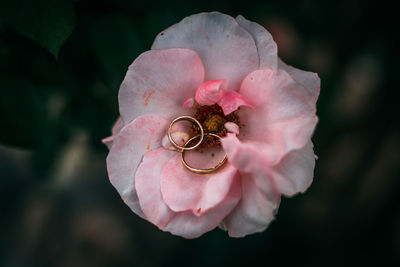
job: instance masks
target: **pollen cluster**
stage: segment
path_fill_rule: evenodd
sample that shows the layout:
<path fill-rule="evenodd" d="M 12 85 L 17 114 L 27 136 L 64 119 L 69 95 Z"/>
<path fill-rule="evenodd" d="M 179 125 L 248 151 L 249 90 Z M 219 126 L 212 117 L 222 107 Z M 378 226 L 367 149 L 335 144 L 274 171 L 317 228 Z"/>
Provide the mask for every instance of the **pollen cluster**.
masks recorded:
<path fill-rule="evenodd" d="M 232 122 L 240 126 L 240 121 L 238 116 L 233 112 L 227 115 L 224 114 L 222 109 L 219 105 L 215 104 L 210 106 L 205 105 L 203 106 L 197 105 L 196 109 L 196 113 L 193 115 L 201 124 L 203 126 L 204 132 L 208 133 L 212 133 L 222 137 L 226 136 L 228 130 L 223 126 L 227 122 Z M 221 145 L 219 139 L 211 136 L 205 136 L 201 147 L 218 147 Z M 191 130 L 194 136 L 200 134 L 200 130 L 196 125 L 192 125 Z"/>

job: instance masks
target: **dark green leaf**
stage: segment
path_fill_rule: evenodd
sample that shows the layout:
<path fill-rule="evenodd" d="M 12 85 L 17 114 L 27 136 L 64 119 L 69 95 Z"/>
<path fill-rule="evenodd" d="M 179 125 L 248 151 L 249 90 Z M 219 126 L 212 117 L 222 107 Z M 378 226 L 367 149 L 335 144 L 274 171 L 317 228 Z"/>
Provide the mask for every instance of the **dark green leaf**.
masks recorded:
<path fill-rule="evenodd" d="M 66 0 L 3 0 L 0 4 L 0 13 L 5 19 L 5 20 L 21 33 L 35 41 L 50 52 L 57 57 L 61 46 L 72 32 L 75 22 L 75 14 L 73 8 L 72 3 Z"/>

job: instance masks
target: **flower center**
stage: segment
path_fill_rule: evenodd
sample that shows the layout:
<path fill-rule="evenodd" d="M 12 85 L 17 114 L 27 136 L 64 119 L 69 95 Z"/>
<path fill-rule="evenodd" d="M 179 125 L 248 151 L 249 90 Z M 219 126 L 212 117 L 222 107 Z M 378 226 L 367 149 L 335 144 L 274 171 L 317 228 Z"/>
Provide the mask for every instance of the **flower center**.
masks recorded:
<path fill-rule="evenodd" d="M 212 133 L 222 137 L 226 136 L 227 132 L 228 132 L 224 125 L 227 122 L 232 122 L 240 126 L 240 120 L 237 114 L 233 112 L 225 116 L 222 109 L 219 105 L 215 104 L 210 106 L 205 105 L 201 106 L 199 104 L 196 108 L 196 112 L 193 116 L 200 122 L 204 129 L 204 132 L 208 133 Z M 221 145 L 219 139 L 209 135 L 204 137 L 204 140 L 201 146 L 207 148 L 210 147 L 218 147 Z M 194 135 L 200 134 L 200 129 L 194 125 L 190 128 Z"/>

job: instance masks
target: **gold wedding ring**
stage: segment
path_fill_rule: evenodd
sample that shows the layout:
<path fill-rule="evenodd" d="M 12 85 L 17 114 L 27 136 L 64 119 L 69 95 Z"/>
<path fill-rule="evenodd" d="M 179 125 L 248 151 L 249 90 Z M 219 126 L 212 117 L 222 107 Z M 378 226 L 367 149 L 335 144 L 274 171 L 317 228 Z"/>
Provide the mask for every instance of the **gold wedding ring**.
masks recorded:
<path fill-rule="evenodd" d="M 171 123 L 168 130 L 168 136 L 169 140 L 173 146 L 182 152 L 182 151 L 187 150 L 192 150 L 198 147 L 203 142 L 204 136 L 204 130 L 201 124 L 198 120 L 193 117 L 189 116 L 179 116 L 171 122 Z M 182 120 L 191 121 L 195 123 L 200 129 L 200 135 L 196 136 L 201 138 L 199 140 L 194 146 L 190 147 L 186 147 L 186 146 L 188 143 L 188 142 L 183 146 L 178 145 L 173 139 L 171 135 L 171 130 L 173 125 L 177 122 Z M 192 140 L 193 140 L 193 138 L 189 139 Z"/>
<path fill-rule="evenodd" d="M 185 153 L 187 150 L 191 150 L 195 149 L 200 146 L 203 141 L 205 135 L 212 136 L 216 138 L 222 138 L 216 134 L 210 133 L 205 133 L 203 128 L 201 124 L 198 120 L 193 117 L 185 115 L 186 116 L 180 116 L 173 120 L 169 126 L 168 131 L 168 138 L 172 145 L 176 148 L 181 152 L 181 159 L 184 166 L 190 171 L 196 174 L 208 174 L 213 173 L 220 169 L 227 161 L 227 155 L 225 154 L 224 158 L 216 165 L 214 167 L 210 168 L 203 169 L 195 168 L 191 166 L 186 162 L 185 157 Z M 178 145 L 173 139 L 171 133 L 172 128 L 175 123 L 179 121 L 183 121 L 184 120 L 194 122 L 198 126 L 200 130 L 200 134 L 193 137 L 186 141 L 186 143 L 182 146 Z M 191 142 L 196 139 L 200 140 L 193 146 L 187 147 Z"/>
<path fill-rule="evenodd" d="M 218 164 L 211 168 L 203 169 L 201 169 L 195 168 L 191 166 L 186 162 L 184 157 L 185 153 L 186 152 L 184 151 L 189 149 L 184 149 L 182 150 L 181 151 L 181 157 L 183 165 L 190 171 L 197 174 L 209 174 L 214 172 L 221 168 L 227 161 L 227 155 L 225 155 L 223 159 Z M 202 133 L 202 134 L 194 136 L 187 141 L 184 146 L 186 148 L 187 145 L 194 140 L 198 138 L 200 138 L 202 141 L 205 135 L 209 135 L 217 138 L 221 137 L 217 135 L 212 133 Z M 196 147 L 198 143 L 197 142 Z"/>

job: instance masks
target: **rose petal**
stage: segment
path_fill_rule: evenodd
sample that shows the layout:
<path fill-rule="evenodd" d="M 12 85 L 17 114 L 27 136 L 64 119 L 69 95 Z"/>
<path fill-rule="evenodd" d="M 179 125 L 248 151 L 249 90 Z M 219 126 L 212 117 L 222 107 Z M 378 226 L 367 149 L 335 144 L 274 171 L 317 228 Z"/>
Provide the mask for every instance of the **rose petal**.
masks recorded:
<path fill-rule="evenodd" d="M 112 128 L 112 135 L 114 136 L 118 134 L 122 129 L 124 125 L 124 123 L 121 117 L 122 116 L 118 117 L 114 124 Z"/>
<path fill-rule="evenodd" d="M 160 188 L 160 178 L 163 166 L 167 163 L 170 158 L 175 156 L 177 152 L 172 152 L 162 148 L 158 148 L 147 152 L 144 156 L 142 161 L 137 170 L 135 177 L 135 186 L 141 207 L 147 219 L 148 220 L 162 229 L 170 219 L 175 215 L 168 207 L 162 199 Z"/>
<path fill-rule="evenodd" d="M 213 208 L 204 212 L 200 215 L 195 215 L 192 211 L 180 212 L 174 212 L 164 203 L 160 189 L 160 179 L 163 167 L 168 160 L 176 154 L 176 152 L 170 152 L 163 149 L 159 148 L 150 151 L 146 153 L 141 164 L 136 172 L 135 183 L 139 198 L 140 204 L 147 219 L 161 229 L 186 238 L 195 238 L 215 228 L 222 220 L 237 204 L 241 196 L 240 189 L 240 183 L 239 179 L 235 179 L 231 185 L 229 191 L 225 196 L 222 202 Z M 185 190 L 178 193 L 185 194 Z M 203 179 L 200 175 L 198 178 Z"/>
<path fill-rule="evenodd" d="M 270 200 L 277 201 L 279 192 L 272 179 L 270 166 L 270 162 L 275 160 L 269 156 L 274 154 L 270 152 L 271 147 L 265 144 L 254 142 L 240 142 L 235 134 L 227 134 L 227 136 L 221 139 L 221 143 L 230 163 L 242 173 L 246 173 L 253 176 L 255 184 L 266 192 Z"/>
<path fill-rule="evenodd" d="M 104 138 L 101 140 L 103 144 L 105 144 L 109 150 L 110 149 L 111 149 L 113 142 L 114 136 L 111 136 Z"/>
<path fill-rule="evenodd" d="M 239 127 L 236 123 L 232 122 L 226 122 L 224 125 L 224 126 L 228 131 L 228 132 L 236 134 L 239 134 Z"/>
<path fill-rule="evenodd" d="M 319 78 L 317 73 L 310 72 L 297 69 L 289 65 L 288 65 L 281 60 L 279 58 L 278 64 L 279 68 L 283 69 L 284 70 L 297 82 L 302 85 L 305 90 L 307 90 L 307 92 L 310 96 L 311 99 L 315 102 L 316 102 L 319 96 L 320 90 L 320 78 Z"/>
<path fill-rule="evenodd" d="M 312 144 L 310 141 L 305 147 L 300 149 L 289 152 L 277 165 L 272 168 L 272 175 L 275 183 L 279 191 L 283 194 L 287 196 L 292 196 L 296 194 L 305 192 L 312 183 L 316 158 L 315 157 Z"/>
<path fill-rule="evenodd" d="M 198 52 L 204 64 L 206 72 L 205 76 L 205 80 L 225 79 L 229 80 L 228 90 L 237 90 L 240 86 L 241 80 L 250 72 L 258 68 L 259 62 L 256 45 L 251 35 L 238 24 L 235 19 L 227 15 L 216 12 L 210 13 L 202 13 L 190 16 L 185 18 L 180 22 L 172 26 L 159 34 L 153 44 L 152 49 L 162 49 L 179 47 L 191 49 Z"/>
<path fill-rule="evenodd" d="M 181 158 L 180 154 L 178 154 L 171 159 L 165 165 L 161 175 L 161 190 L 165 203 L 173 210 L 178 212 L 190 210 L 197 215 L 199 215 L 216 206 L 224 200 L 232 184 L 237 177 L 237 172 L 235 168 L 229 164 L 227 164 L 220 170 L 212 174 L 204 175 L 195 174 L 186 169 L 181 162 Z"/>
<path fill-rule="evenodd" d="M 170 232 L 173 234 L 181 236 L 187 238 L 196 238 L 220 225 L 222 221 L 235 207 L 238 203 L 240 199 L 241 195 L 240 184 L 240 179 L 235 179 L 231 186 L 229 193 L 225 196 L 224 200 L 218 205 L 199 216 L 194 214 L 191 211 L 174 213 L 176 214 L 164 228 L 163 230 Z"/>
<path fill-rule="evenodd" d="M 165 135 L 166 128 L 170 122 L 166 119 L 157 115 L 142 115 L 124 127 L 119 134 L 115 136 L 113 145 L 107 157 L 107 164 L 108 174 L 111 182 L 127 205 L 137 214 L 143 217 L 143 214 L 140 207 L 134 185 L 134 179 L 137 167 L 142 159 L 143 154 L 150 149 L 158 148 L 161 142 L 161 138 Z"/>
<path fill-rule="evenodd" d="M 223 90 L 227 89 L 228 81 L 225 79 L 221 79 L 219 80 L 215 80 L 207 81 L 207 82 L 203 84 L 197 89 L 195 98 L 198 104 L 203 105 L 213 105 L 219 101 L 222 98 L 223 94 Z"/>
<path fill-rule="evenodd" d="M 225 137 L 221 138 L 221 142 L 231 164 L 240 171 L 242 188 L 242 197 L 238 205 L 224 221 L 225 226 L 230 236 L 235 237 L 240 237 L 265 230 L 269 223 L 273 220 L 275 212 L 279 205 L 280 197 L 278 189 L 270 172 L 269 163 L 272 159 L 269 159 L 269 147 L 265 144 L 258 144 L 254 142 L 245 143 L 238 141 L 236 134 L 229 134 Z"/>
<path fill-rule="evenodd" d="M 171 133 L 171 136 L 175 143 L 179 145 L 179 146 L 183 146 L 187 141 L 189 138 L 189 134 L 186 132 L 182 132 L 179 131 Z M 169 139 L 168 135 L 165 135 L 162 140 L 161 142 L 161 146 L 166 149 L 171 151 L 175 151 L 177 150 L 175 146 L 174 147 Z"/>
<path fill-rule="evenodd" d="M 315 114 L 316 110 L 315 103 L 310 96 L 302 86 L 291 78 L 289 74 L 282 70 L 275 71 L 269 70 L 258 70 L 248 75 L 243 82 L 240 93 L 250 101 L 255 107 L 254 109 L 242 109 L 237 112 L 245 126 L 241 130 L 239 135 L 241 140 L 249 140 L 267 144 L 272 147 L 274 154 L 270 157 L 276 159 L 275 164 L 288 152 L 295 149 L 299 149 L 305 146 L 309 141 L 313 132 L 318 119 Z"/>
<path fill-rule="evenodd" d="M 222 99 L 218 101 L 218 105 L 222 108 L 225 115 L 228 115 L 233 112 L 237 110 L 239 106 L 248 106 L 253 108 L 255 106 L 251 105 L 247 99 L 238 93 L 234 91 L 227 90 L 223 92 Z"/>
<path fill-rule="evenodd" d="M 315 165 L 315 156 L 313 152 L 313 147 L 311 141 L 303 148 L 291 151 L 287 154 L 275 165 L 276 158 L 271 158 L 271 155 L 274 155 L 269 146 L 265 144 L 252 141 L 244 142 L 240 142 L 235 134 L 229 134 L 220 140 L 231 164 L 236 168 L 242 172 L 255 175 L 260 174 L 264 174 L 268 179 L 273 181 L 274 188 L 277 194 L 283 194 L 287 196 L 292 196 L 300 192 L 304 192 L 311 184 Z M 260 187 L 268 187 L 268 185 L 263 184 L 264 180 L 255 180 L 256 185 Z"/>
<path fill-rule="evenodd" d="M 188 113 L 188 110 L 181 106 L 183 102 L 194 95 L 197 88 L 203 83 L 204 77 L 204 68 L 200 59 L 196 52 L 186 49 L 170 49 L 166 50 L 156 50 L 148 51 L 140 55 L 131 65 L 120 88 L 119 95 L 120 113 L 125 125 L 138 116 L 144 114 L 157 114 L 171 119 L 176 116 Z"/>
<path fill-rule="evenodd" d="M 266 177 L 257 177 L 258 175 L 247 174 L 241 172 L 241 180 L 242 196 L 240 201 L 233 211 L 224 219 L 224 225 L 228 232 L 229 236 L 234 237 L 241 237 L 250 234 L 263 231 L 267 228 L 269 224 L 274 218 L 274 216 L 279 205 L 279 199 L 275 197 L 273 191 L 268 192 L 268 186 L 263 190 L 256 184 L 256 180 L 264 179 Z M 272 184 L 270 184 L 270 188 L 272 188 Z"/>
<path fill-rule="evenodd" d="M 251 141 L 241 142 L 235 134 L 228 133 L 225 137 L 221 138 L 221 143 L 230 163 L 239 170 L 250 173 L 251 172 L 256 172 L 270 167 L 276 160 L 277 156 L 274 152 L 273 147 L 267 144 L 260 142 L 255 141 Z"/>
<path fill-rule="evenodd" d="M 244 17 L 240 15 L 236 17 L 236 20 L 239 24 L 242 27 L 251 34 L 255 41 L 258 53 L 260 63 L 259 66 L 260 69 L 264 69 L 268 68 L 273 69 L 277 69 L 278 59 L 277 50 L 277 46 L 272 36 L 265 28 L 258 24 L 250 21 L 244 18 Z"/>
<path fill-rule="evenodd" d="M 106 138 L 102 139 L 102 142 L 109 148 L 107 149 L 111 149 L 111 147 L 113 143 L 114 136 L 118 134 L 124 125 L 123 121 L 122 121 L 121 117 L 118 117 L 114 124 L 112 128 L 112 135 Z"/>
<path fill-rule="evenodd" d="M 184 101 L 183 106 L 183 107 L 188 108 L 193 108 L 194 104 L 195 103 L 194 98 L 191 97 Z"/>

